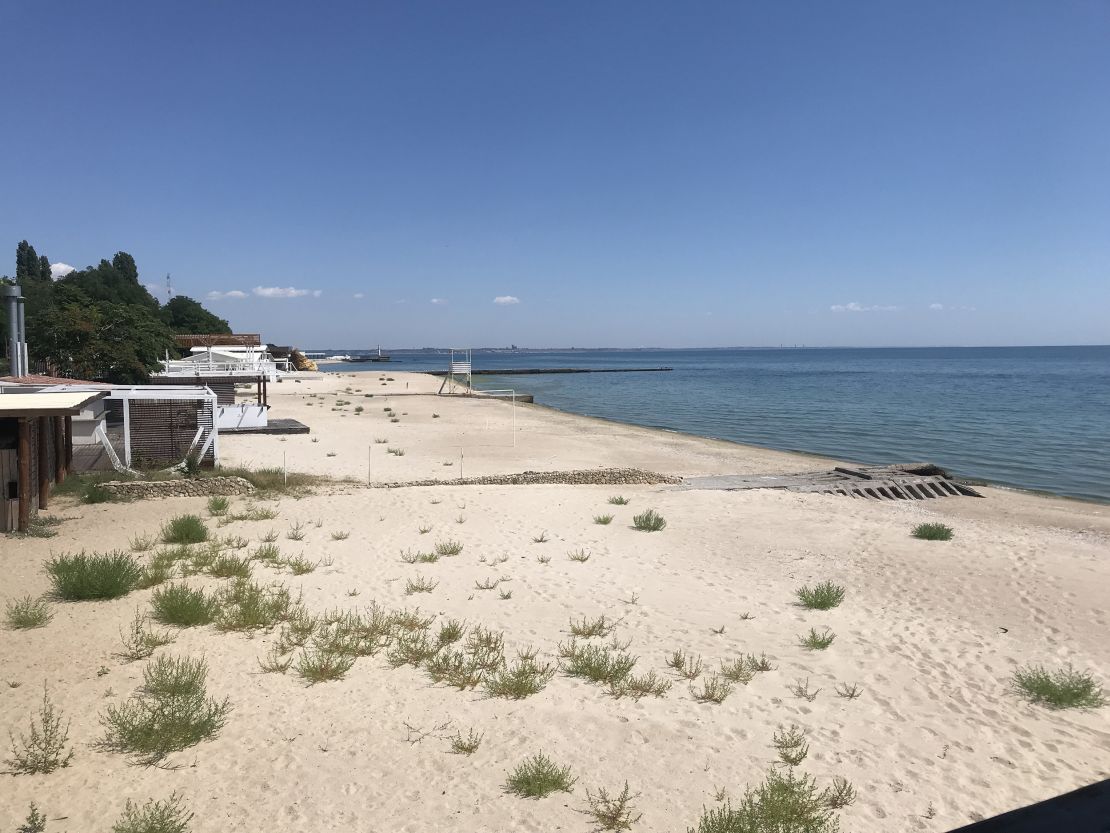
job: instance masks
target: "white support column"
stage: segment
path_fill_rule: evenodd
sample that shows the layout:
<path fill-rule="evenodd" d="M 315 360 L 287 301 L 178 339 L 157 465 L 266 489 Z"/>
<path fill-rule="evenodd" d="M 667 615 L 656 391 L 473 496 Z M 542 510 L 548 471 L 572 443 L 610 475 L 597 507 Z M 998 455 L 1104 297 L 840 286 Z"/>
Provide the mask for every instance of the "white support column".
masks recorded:
<path fill-rule="evenodd" d="M 219 442 L 218 438 L 219 431 L 215 421 L 215 412 L 214 414 L 215 403 L 213 403 L 213 422 L 211 432 L 211 441 L 214 467 L 220 467 Z"/>
<path fill-rule="evenodd" d="M 131 444 L 130 425 L 129 398 L 122 398 L 123 408 L 124 457 L 124 464 L 127 468 L 131 468 Z"/>

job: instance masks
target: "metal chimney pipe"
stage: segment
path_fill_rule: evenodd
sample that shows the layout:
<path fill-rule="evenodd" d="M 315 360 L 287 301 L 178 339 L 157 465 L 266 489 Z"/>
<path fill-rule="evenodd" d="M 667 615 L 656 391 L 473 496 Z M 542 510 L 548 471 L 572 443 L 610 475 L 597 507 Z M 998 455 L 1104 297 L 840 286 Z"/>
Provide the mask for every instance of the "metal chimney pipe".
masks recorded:
<path fill-rule="evenodd" d="M 19 338 L 21 347 L 20 358 L 20 376 L 24 376 L 29 375 L 30 369 L 29 364 L 28 349 L 26 337 L 25 312 L 25 298 L 19 297 L 18 302 Z"/>
<path fill-rule="evenodd" d="M 5 285 L 0 287 L 0 295 L 4 300 L 7 306 L 9 337 L 9 374 L 16 377 L 22 376 L 21 370 L 23 353 L 21 348 L 19 307 L 21 299 L 21 287 L 17 285 Z"/>

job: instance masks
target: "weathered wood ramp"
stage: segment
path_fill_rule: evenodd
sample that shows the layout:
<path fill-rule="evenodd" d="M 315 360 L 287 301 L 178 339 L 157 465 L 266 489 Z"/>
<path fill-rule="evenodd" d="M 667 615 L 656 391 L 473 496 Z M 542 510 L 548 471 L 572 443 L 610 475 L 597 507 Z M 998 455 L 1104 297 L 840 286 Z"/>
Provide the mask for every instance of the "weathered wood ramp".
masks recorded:
<path fill-rule="evenodd" d="M 685 478 L 682 487 L 692 489 L 741 490 L 770 488 L 800 493 L 817 493 L 876 499 L 905 500 L 919 500 L 955 496 L 983 497 L 977 490 L 953 479 L 943 469 L 927 463 L 857 467 L 837 466 L 832 471 L 808 472 L 785 475 L 726 475 Z"/>

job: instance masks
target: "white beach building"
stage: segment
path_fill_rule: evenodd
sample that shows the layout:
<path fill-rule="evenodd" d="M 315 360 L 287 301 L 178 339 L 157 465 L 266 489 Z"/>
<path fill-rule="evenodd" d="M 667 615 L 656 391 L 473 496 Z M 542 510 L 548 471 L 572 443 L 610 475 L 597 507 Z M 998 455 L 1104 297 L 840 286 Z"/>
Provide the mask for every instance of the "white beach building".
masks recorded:
<path fill-rule="evenodd" d="M 191 347 L 189 356 L 179 359 L 165 359 L 161 361 L 162 370 L 153 375 L 160 377 L 241 377 L 245 379 L 265 378 L 272 383 L 296 372 L 287 359 L 276 360 L 268 350 L 268 345 L 215 344 L 210 346 Z"/>

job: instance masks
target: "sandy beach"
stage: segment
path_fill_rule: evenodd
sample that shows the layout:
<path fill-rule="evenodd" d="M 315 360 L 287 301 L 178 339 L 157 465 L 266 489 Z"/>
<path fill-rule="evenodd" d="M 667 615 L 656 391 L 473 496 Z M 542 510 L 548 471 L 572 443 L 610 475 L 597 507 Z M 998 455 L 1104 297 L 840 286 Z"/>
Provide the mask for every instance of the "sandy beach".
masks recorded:
<path fill-rule="evenodd" d="M 641 428 L 483 398 L 437 397 L 439 378 L 375 369 L 271 386 L 272 417 L 293 417 L 312 427 L 311 435 L 221 435 L 220 452 L 226 466 L 281 467 L 336 479 L 304 497 L 266 501 L 278 518 L 216 526 L 201 497 L 87 505 L 58 498 L 49 513 L 66 518 L 52 538 L 2 538 L 0 604 L 51 589 L 43 564 L 62 552 L 123 550 L 176 515 L 196 513 L 220 536 L 242 536 L 252 549 L 272 529 L 283 552 L 321 563 L 305 576 L 255 563 L 254 580 L 283 582 L 312 613 L 382 604 L 503 631 L 507 657 L 530 646 L 555 665 L 572 620 L 603 615 L 619 623 L 610 635 L 637 658 L 636 674 L 652 671 L 673 683 L 663 697 L 613 698 L 606 689 L 558 671 L 542 691 L 519 701 L 434 684 L 420 668 L 390 666 L 384 655 L 359 658 L 344 679 L 308 686 L 293 673 L 263 673 L 258 664 L 276 643 L 276 631 L 226 635 L 211 627 L 181 629 L 157 654 L 207 658 L 210 694 L 228 698 L 233 708 L 219 736 L 171 756 L 161 767 L 143 767 L 94 746 L 103 733 L 98 715 L 136 690 L 145 663 L 119 659 L 120 630 L 150 604 L 151 588 L 107 602 L 53 603 L 54 619 L 44 629 L 0 631 L 0 734 L 24 732 L 46 686 L 70 726 L 71 764 L 50 774 L 5 777 L 0 795 L 0 829 L 17 827 L 32 800 L 47 814 L 49 831 L 107 831 L 127 802 L 182 795 L 194 814 L 193 831 L 590 831 L 585 789 L 638 792 L 636 831 L 679 831 L 696 826 L 702 809 L 758 783 L 777 758 L 770 742 L 777 727 L 795 724 L 807 732 L 811 752 L 800 768 L 826 787 L 836 775 L 851 781 L 859 797 L 840 812 L 842 829 L 865 833 L 908 830 L 943 831 L 1110 777 L 1110 709 L 1052 711 L 1017 698 L 1008 683 L 1016 667 L 1072 664 L 1110 682 L 1110 507 L 987 487 L 983 497 L 893 503 L 770 491 L 701 491 L 666 485 L 462 486 L 453 479 L 520 472 L 636 468 L 673 476 L 807 471 L 829 467 L 834 461 Z M 703 658 L 705 678 L 739 655 L 765 653 L 773 668 L 736 687 L 720 704 L 699 702 L 665 660 L 678 649 Z M 530 801 L 504 792 L 505 777 L 525 758 L 541 750 L 579 778 L 573 791 Z M 799 586 L 829 580 L 847 589 L 840 607 L 807 611 L 795 602 Z M 457 541 L 462 552 L 434 563 L 408 564 L 401 555 Z M 927 520 L 950 524 L 956 536 L 948 543 L 916 540 L 909 530 Z M 450 754 L 449 738 L 472 729 L 484 738 L 473 755 Z M 665 516 L 667 528 L 650 534 L 632 528 L 632 517 L 648 508 Z M 808 650 L 797 641 L 812 628 L 836 633 L 827 650 Z M 406 595 L 406 582 L 420 577 L 436 584 L 431 592 Z M 428 479 L 443 484 L 384 489 L 366 486 Z M 191 585 L 216 589 L 222 580 L 193 575 Z M 800 681 L 818 694 L 809 701 L 790 691 Z M 853 700 L 838 695 L 836 688 L 856 684 L 862 693 Z M 304 540 L 287 539 L 293 524 L 304 525 Z"/>

